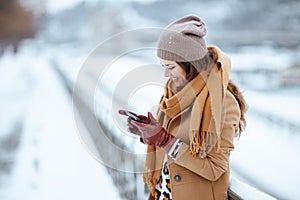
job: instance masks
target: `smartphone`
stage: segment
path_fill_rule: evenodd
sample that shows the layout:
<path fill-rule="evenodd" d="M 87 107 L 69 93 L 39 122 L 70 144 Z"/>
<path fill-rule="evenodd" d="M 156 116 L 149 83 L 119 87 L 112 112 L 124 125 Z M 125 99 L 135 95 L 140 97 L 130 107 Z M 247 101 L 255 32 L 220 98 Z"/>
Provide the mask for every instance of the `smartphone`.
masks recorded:
<path fill-rule="evenodd" d="M 138 117 L 139 116 L 134 115 L 128 111 L 125 111 L 125 115 L 129 117 L 133 120 L 141 123 L 147 123 Z"/>

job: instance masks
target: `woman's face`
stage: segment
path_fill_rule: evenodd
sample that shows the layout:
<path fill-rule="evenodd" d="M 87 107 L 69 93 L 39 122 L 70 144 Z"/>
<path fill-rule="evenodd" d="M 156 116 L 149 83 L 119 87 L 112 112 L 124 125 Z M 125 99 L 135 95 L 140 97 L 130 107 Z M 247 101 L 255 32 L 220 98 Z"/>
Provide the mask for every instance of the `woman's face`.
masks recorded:
<path fill-rule="evenodd" d="M 185 70 L 181 67 L 180 66 L 180 65 L 173 61 L 170 61 L 161 59 L 160 61 L 162 65 L 165 69 L 164 73 L 165 77 L 167 77 L 171 79 L 176 86 L 177 88 L 182 87 L 186 84 L 187 80 L 186 79 L 186 74 Z"/>

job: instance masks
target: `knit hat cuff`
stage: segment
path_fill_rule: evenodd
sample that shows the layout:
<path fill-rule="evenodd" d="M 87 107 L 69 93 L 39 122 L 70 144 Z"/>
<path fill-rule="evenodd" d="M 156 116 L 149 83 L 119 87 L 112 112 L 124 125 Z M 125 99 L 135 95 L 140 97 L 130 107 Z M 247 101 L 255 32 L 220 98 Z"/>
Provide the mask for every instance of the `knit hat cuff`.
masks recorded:
<path fill-rule="evenodd" d="M 207 48 L 200 48 L 199 47 L 195 50 L 189 51 L 189 53 L 182 55 L 184 54 L 178 54 L 179 52 L 177 51 L 176 53 L 170 50 L 162 49 L 163 48 L 158 48 L 156 52 L 158 57 L 161 59 L 166 60 L 178 62 L 189 62 L 199 60 L 203 58 L 208 52 Z"/>
<path fill-rule="evenodd" d="M 157 49 L 157 56 L 162 59 L 172 61 L 182 62 L 186 61 L 183 57 L 176 54 L 172 52 L 165 50 L 161 49 Z"/>

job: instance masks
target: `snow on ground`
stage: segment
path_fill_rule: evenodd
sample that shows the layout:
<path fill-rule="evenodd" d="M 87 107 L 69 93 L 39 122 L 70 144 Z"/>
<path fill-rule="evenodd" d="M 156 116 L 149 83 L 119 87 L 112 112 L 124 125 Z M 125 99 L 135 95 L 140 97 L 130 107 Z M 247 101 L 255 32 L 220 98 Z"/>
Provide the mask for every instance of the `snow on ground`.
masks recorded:
<path fill-rule="evenodd" d="M 283 89 L 272 91 L 254 91 L 248 90 L 244 92 L 245 97 L 250 108 L 254 109 L 257 111 L 269 114 L 283 119 L 294 124 L 299 124 L 300 120 L 300 106 L 298 106 L 300 95 L 300 88 L 294 88 L 292 89 Z"/>
<path fill-rule="evenodd" d="M 14 128 L 13 125 L 18 122 L 22 120 L 26 107 L 30 94 L 31 94 L 35 84 L 30 73 L 29 75 L 24 68 L 25 67 L 20 65 L 21 59 L 16 60 L 14 66 L 12 66 L 12 59 L 15 59 L 15 56 L 10 52 L 5 52 L 4 56 L 0 58 L 0 74 L 2 75 L 0 81 L 0 116 L 0 139 L 4 137 Z M 8 107 L 7 105 L 14 105 Z"/>
<path fill-rule="evenodd" d="M 251 184 L 268 193 L 284 199 L 296 199 L 300 197 L 300 193 L 298 187 L 300 183 L 300 161 L 299 157 L 300 149 L 300 139 L 299 135 L 294 134 L 288 129 L 279 124 L 271 123 L 265 119 L 258 117 L 250 113 L 246 115 L 248 124 L 245 132 L 241 135 L 240 139 L 235 142 L 236 147 L 232 154 L 232 160 L 233 174 L 238 176 L 240 172 L 245 181 Z"/>
<path fill-rule="evenodd" d="M 4 113 L 9 113 L 11 107 L 18 106 L 18 102 L 12 100 L 15 98 L 28 99 L 28 103 L 19 105 L 26 108 L 23 131 L 20 146 L 17 152 L 15 163 L 11 173 L 0 190 L 0 199 L 7 200 L 30 199 L 96 199 L 102 199 L 104 195 L 109 199 L 121 199 L 117 191 L 103 165 L 100 164 L 90 156 L 81 143 L 76 131 L 75 125 L 73 119 L 73 114 L 71 100 L 64 89 L 53 70 L 41 52 L 33 52 L 26 48 L 21 55 L 2 57 L 1 70 L 7 72 L 10 76 L 0 80 L 1 89 L 0 92 L 1 99 L 9 94 L 15 94 L 9 98 L 13 101 L 1 101 L 1 107 L 8 111 Z M 23 78 L 29 83 L 27 84 L 22 84 Z M 11 120 L 11 125 L 15 120 Z M 25 110 L 17 110 L 21 112 Z"/>
<path fill-rule="evenodd" d="M 240 48 L 238 52 L 232 52 L 228 53 L 231 59 L 232 65 L 234 69 L 243 70 L 268 69 L 275 70 L 279 70 L 284 69 L 288 67 L 296 62 L 299 62 L 300 56 L 296 53 L 292 53 L 289 51 L 282 49 L 272 48 L 272 46 L 265 46 L 261 47 L 253 46 L 244 46 L 246 47 Z"/>
<path fill-rule="evenodd" d="M 230 181 L 230 189 L 235 192 L 239 191 L 238 192 L 238 195 L 244 199 L 245 200 L 276 200 L 273 197 L 257 189 L 246 183 L 241 181 L 237 178 L 235 173 L 234 176 L 231 176 Z"/>

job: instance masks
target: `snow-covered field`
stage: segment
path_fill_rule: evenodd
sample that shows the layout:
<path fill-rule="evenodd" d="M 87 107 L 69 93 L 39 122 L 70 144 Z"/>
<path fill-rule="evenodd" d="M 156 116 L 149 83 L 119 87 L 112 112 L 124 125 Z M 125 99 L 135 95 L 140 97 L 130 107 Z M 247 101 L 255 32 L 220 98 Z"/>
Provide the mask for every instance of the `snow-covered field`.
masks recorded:
<path fill-rule="evenodd" d="M 71 99 L 66 92 L 64 87 L 51 67 L 47 53 L 39 51 L 33 44 L 34 47 L 24 47 L 18 55 L 13 55 L 8 52 L 0 59 L 0 72 L 3 76 L 0 80 L 0 102 L 1 112 L 0 139 L 4 137 L 15 124 L 16 120 L 22 120 L 23 126 L 20 145 L 16 151 L 15 160 L 13 167 L 10 174 L 6 175 L 1 184 L 0 191 L 0 199 L 5 200 L 34 199 L 40 200 L 53 199 L 102 199 L 104 195 L 108 199 L 121 199 L 116 188 L 106 171 L 105 167 L 92 158 L 84 148 L 77 134 L 76 127 L 74 123 Z"/>

